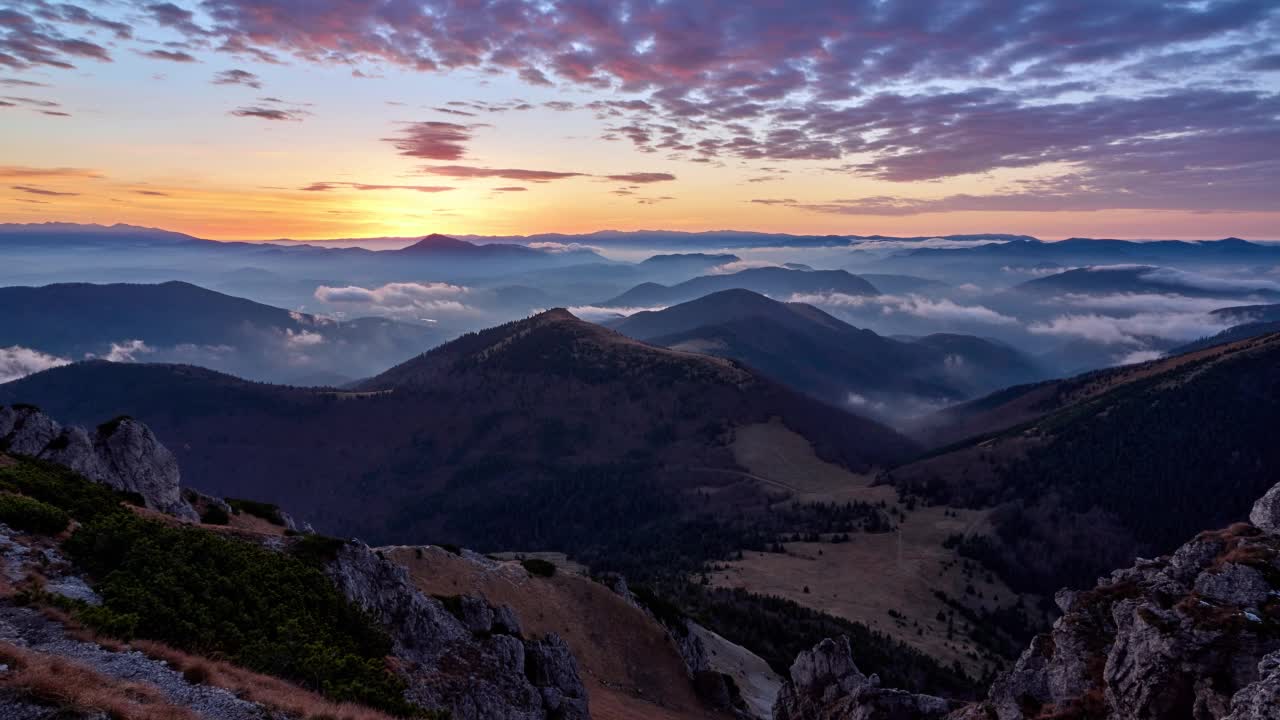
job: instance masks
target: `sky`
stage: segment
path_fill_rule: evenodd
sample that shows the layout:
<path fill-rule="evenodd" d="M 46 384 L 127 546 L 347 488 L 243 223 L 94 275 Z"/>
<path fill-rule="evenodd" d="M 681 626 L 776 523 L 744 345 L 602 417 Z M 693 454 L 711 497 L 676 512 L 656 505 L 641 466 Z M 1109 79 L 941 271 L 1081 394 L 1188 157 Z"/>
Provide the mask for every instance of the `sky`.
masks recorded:
<path fill-rule="evenodd" d="M 0 222 L 119 222 L 167 228 L 213 239 L 344 238 L 444 233 L 494 235 L 651 229 L 912 235 L 999 232 L 1065 237 L 1280 239 L 1280 4 L 1272 0 L 1121 1 L 811 0 L 208 0 L 155 3 L 148 0 L 0 0 Z"/>

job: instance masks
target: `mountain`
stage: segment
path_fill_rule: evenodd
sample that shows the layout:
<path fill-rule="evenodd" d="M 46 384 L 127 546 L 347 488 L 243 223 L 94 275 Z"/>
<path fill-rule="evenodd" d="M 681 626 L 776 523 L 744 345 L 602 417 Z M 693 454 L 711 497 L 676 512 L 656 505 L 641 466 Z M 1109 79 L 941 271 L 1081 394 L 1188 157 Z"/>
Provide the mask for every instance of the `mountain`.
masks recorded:
<path fill-rule="evenodd" d="M 440 333 L 431 327 L 379 318 L 363 318 L 341 321 L 282 309 L 179 282 L 155 284 L 58 284 L 39 287 L 0 287 L 0 347 L 18 346 L 73 360 L 93 356 L 192 362 L 265 380 L 296 382 L 303 378 L 322 375 L 349 380 L 412 355 L 441 341 Z"/>
<path fill-rule="evenodd" d="M 0 247 L 27 247 L 53 249 L 68 246 L 132 247 L 187 245 L 208 242 L 189 235 L 159 229 L 120 224 L 110 226 L 50 222 L 25 224 L 0 224 Z"/>
<path fill-rule="evenodd" d="M 777 297 L 786 297 L 799 293 L 838 293 L 850 295 L 875 295 L 879 292 L 872 284 L 843 270 L 809 271 L 775 267 L 749 269 L 729 274 L 703 275 L 673 286 L 667 286 L 654 283 L 643 283 L 612 299 L 598 304 L 605 307 L 653 307 L 670 305 L 688 301 L 720 290 L 742 289 Z"/>
<path fill-rule="evenodd" d="M 1081 294 L 1105 294 L 1144 293 L 1171 294 L 1198 297 L 1269 297 L 1280 298 L 1280 291 L 1274 281 L 1261 279 L 1254 282 L 1244 279 L 1225 279 L 1168 268 L 1141 265 L 1137 266 L 1105 266 L 1074 269 L 1025 282 L 1015 288 L 1019 292 L 1043 295 L 1072 293 Z"/>
<path fill-rule="evenodd" d="M 972 336 L 936 335 L 908 342 L 883 337 L 869 330 L 858 329 L 808 304 L 779 302 L 747 290 L 725 290 L 658 311 L 638 312 L 612 325 L 614 329 L 632 337 L 668 347 L 731 358 L 817 398 L 886 417 L 912 413 L 913 407 L 952 402 L 1005 386 L 1044 377 L 1029 357 L 1011 348 Z"/>
<path fill-rule="evenodd" d="M 1115 570 L 1081 590 L 1062 589 L 1054 598 L 1061 617 L 1049 631 L 1035 637 L 1010 670 L 996 678 L 981 701 L 968 703 L 886 687 L 859 670 L 862 647 L 855 652 L 847 637 L 828 638 L 797 657 L 774 705 L 773 720 L 834 720 L 838 718 L 911 718 L 915 720 L 1029 720 L 1048 718 L 1202 718 L 1206 720 L 1267 720 L 1280 716 L 1280 641 L 1275 630 L 1280 617 L 1280 488 L 1278 484 L 1254 504 L 1248 522 L 1202 532 L 1168 554 Z"/>
<path fill-rule="evenodd" d="M 651 347 L 557 310 L 457 339 L 343 392 L 263 385 L 189 366 L 89 362 L 58 368 L 0 386 L 0 402 L 31 402 L 70 420 L 127 414 L 147 423 L 177 453 L 192 483 L 224 495 L 258 497 L 290 507 L 322 529 L 380 541 L 443 540 L 490 550 L 515 547 L 565 550 L 605 565 L 704 556 L 751 533 L 767 489 L 740 474 L 729 446 L 735 429 L 777 420 L 809 440 L 821 456 L 859 472 L 901 461 L 916 449 L 913 443 L 890 429 L 801 396 L 730 361 Z M 690 542 L 681 536 L 700 515 L 716 507 L 723 513 L 711 516 Z"/>
<path fill-rule="evenodd" d="M 432 234 L 402 249 L 385 251 L 400 257 L 433 257 L 491 259 L 530 259 L 549 254 L 538 249 L 512 244 L 477 244 L 438 234 Z M 598 258 L 595 252 L 583 249 L 565 252 L 588 258 Z"/>
<path fill-rule="evenodd" d="M 1273 334 L 1156 361 L 1086 374 L 1075 378 L 1010 389 L 948 412 L 952 421 L 969 432 L 985 432 L 891 471 L 888 478 L 901 492 L 954 506 L 992 508 L 993 533 L 983 538 L 959 538 L 962 553 L 985 561 L 1016 588 L 1050 592 L 1060 585 L 1086 586 L 1103 570 L 1174 549 L 1178 541 L 1201 527 L 1225 525 L 1244 516 L 1251 502 L 1275 481 L 1273 469 L 1280 466 L 1280 447 L 1273 440 L 1273 428 L 1280 426 L 1280 335 Z"/>

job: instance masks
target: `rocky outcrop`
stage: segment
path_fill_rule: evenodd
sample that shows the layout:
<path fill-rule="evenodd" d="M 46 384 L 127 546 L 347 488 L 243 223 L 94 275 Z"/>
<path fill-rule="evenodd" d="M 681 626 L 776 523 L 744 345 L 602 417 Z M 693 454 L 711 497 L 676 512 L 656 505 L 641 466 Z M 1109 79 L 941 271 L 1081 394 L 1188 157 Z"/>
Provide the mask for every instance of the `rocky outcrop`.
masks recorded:
<path fill-rule="evenodd" d="M 790 668 L 790 681 L 783 685 L 774 706 L 774 720 L 894 720 L 943 718 L 958 707 L 957 703 L 941 698 L 879 687 L 879 676 L 863 674 L 856 666 L 848 639 L 842 636 L 835 639 L 826 639 L 809 651 L 801 653 Z"/>
<path fill-rule="evenodd" d="M 1280 485 L 1276 485 L 1259 499 L 1253 507 L 1249 516 L 1250 522 L 1258 528 L 1271 533 L 1280 533 Z"/>
<path fill-rule="evenodd" d="M 355 540 L 340 547 L 325 571 L 341 592 L 381 622 L 392 636 L 393 650 L 410 684 L 409 699 L 427 708 L 446 708 L 456 720 L 588 720 L 587 693 L 580 679 L 576 662 L 565 641 L 553 634 L 541 639 L 523 639 L 518 619 L 509 607 L 493 607 L 481 599 L 467 596 L 439 599 L 427 596 L 413 585 L 405 569 L 361 543 Z"/>
<path fill-rule="evenodd" d="M 1011 671 L 996 682 L 981 709 L 1000 720 L 1013 720 L 1057 713 L 1143 720 L 1177 716 L 1208 720 L 1280 717 L 1280 489 L 1278 485 L 1258 501 L 1249 517 L 1253 523 L 1202 534 L 1166 558 L 1138 561 L 1134 567 L 1114 572 L 1089 592 L 1059 592 L 1056 599 L 1063 614 L 1050 633 L 1037 638 Z"/>
<path fill-rule="evenodd" d="M 1259 500 L 1250 516 L 1252 523 L 1200 534 L 1171 555 L 1153 560 L 1139 559 L 1133 567 L 1115 571 L 1088 591 L 1061 591 L 1054 597 L 1062 614 L 1051 631 L 1035 638 L 1010 671 L 995 681 L 985 700 L 954 710 L 947 720 L 1031 720 L 1035 718 L 1094 718 L 1102 720 L 1259 720 L 1280 718 L 1280 489 L 1279 485 Z M 938 704 L 912 708 L 901 696 L 887 696 L 853 667 L 845 645 L 826 640 L 811 652 L 800 655 L 792 669 L 792 682 L 784 687 L 775 706 L 775 720 L 845 720 L 853 718 L 938 717 Z M 898 708 L 886 707 L 884 700 L 892 700 Z"/>
<path fill-rule="evenodd" d="M 0 407 L 0 449 L 10 453 L 34 457 L 68 467 L 89 479 L 140 496 L 147 507 L 188 520 L 197 520 L 197 514 L 182 496 L 179 468 L 175 457 L 145 425 L 126 417 L 118 418 L 98 427 L 92 434 L 80 427 L 64 427 L 33 406 Z"/>

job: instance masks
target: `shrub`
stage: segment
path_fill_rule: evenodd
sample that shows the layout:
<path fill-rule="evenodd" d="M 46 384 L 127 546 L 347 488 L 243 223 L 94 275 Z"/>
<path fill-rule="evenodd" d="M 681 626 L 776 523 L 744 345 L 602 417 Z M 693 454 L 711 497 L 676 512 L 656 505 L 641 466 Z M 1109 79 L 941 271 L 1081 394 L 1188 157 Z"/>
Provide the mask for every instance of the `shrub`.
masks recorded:
<path fill-rule="evenodd" d="M 209 505 L 200 518 L 201 523 L 213 525 L 227 525 L 230 521 L 230 517 L 226 511 L 219 505 Z"/>
<path fill-rule="evenodd" d="M 190 527 L 172 527 L 123 512 L 100 517 L 78 529 L 63 546 L 70 556 L 94 578 L 104 605 L 75 612 L 78 619 L 103 633 L 157 640 L 195 653 L 221 655 L 249 669 L 289 679 L 337 700 L 356 702 L 398 714 L 410 714 L 414 709 L 403 700 L 404 682 L 387 671 L 383 658 L 391 651 L 390 639 L 363 612 L 344 599 L 320 571 L 292 554 L 274 552 L 249 542 Z"/>
<path fill-rule="evenodd" d="M 29 497 L 59 508 L 78 521 L 87 522 L 102 515 L 125 512 L 121 505 L 124 495 L 104 485 L 91 482 L 67 468 L 40 460 L 24 459 L 20 463 L 0 468 L 0 483 Z"/>
<path fill-rule="evenodd" d="M 322 566 L 335 559 L 339 550 L 346 544 L 345 540 L 318 534 L 307 534 L 299 537 L 288 550 L 295 557 L 313 566 Z"/>
<path fill-rule="evenodd" d="M 236 513 L 245 513 L 265 520 L 275 525 L 284 527 L 285 523 L 278 506 L 274 504 L 244 499 L 226 498 L 226 501 Z"/>
<path fill-rule="evenodd" d="M 66 512 L 54 506 L 29 497 L 7 493 L 0 493 L 0 521 L 16 530 L 49 535 L 57 534 L 66 528 L 70 520 Z"/>
<path fill-rule="evenodd" d="M 536 558 L 527 558 L 520 563 L 531 575 L 543 577 L 551 577 L 555 574 L 556 566 L 552 563 L 548 561 Z"/>

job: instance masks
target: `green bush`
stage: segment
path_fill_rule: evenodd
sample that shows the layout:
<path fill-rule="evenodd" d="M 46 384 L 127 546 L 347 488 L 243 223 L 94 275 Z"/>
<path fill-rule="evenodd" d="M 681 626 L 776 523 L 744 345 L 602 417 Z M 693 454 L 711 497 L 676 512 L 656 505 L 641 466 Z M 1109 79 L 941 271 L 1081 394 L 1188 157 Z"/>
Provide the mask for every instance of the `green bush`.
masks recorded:
<path fill-rule="evenodd" d="M 200 521 L 205 524 L 216 525 L 227 525 L 230 521 L 230 517 L 226 511 L 219 505 L 209 505 L 201 516 Z"/>
<path fill-rule="evenodd" d="M 57 534 L 66 528 L 70 520 L 67 513 L 54 506 L 26 496 L 4 493 L 0 493 L 0 522 L 17 530 L 48 535 Z"/>
<path fill-rule="evenodd" d="M 284 527 L 285 523 L 278 506 L 274 504 L 243 499 L 231 498 L 226 498 L 226 501 L 236 513 L 245 513 L 265 520 L 275 525 Z"/>
<path fill-rule="evenodd" d="M 121 507 L 124 495 L 104 485 L 91 482 L 67 468 L 40 460 L 24 459 L 17 464 L 0 468 L 0 485 L 14 489 L 22 494 L 59 508 L 81 523 L 104 515 L 128 512 Z"/>
<path fill-rule="evenodd" d="M 290 554 L 273 552 L 254 544 L 193 527 L 172 527 L 124 513 L 102 516 L 78 529 L 63 546 L 67 553 L 96 580 L 95 588 L 103 598 L 103 606 L 76 612 L 79 620 L 110 635 L 152 638 L 197 654 L 220 655 L 250 669 L 286 678 L 338 700 L 356 702 L 405 716 L 416 710 L 403 699 L 404 682 L 386 670 L 383 657 L 391 651 L 390 640 L 365 614 L 342 597 L 318 569 Z"/>
<path fill-rule="evenodd" d="M 545 560 L 534 558 L 527 558 L 520 563 L 531 575 L 543 577 L 550 577 L 554 575 L 557 567 L 552 563 Z"/>

